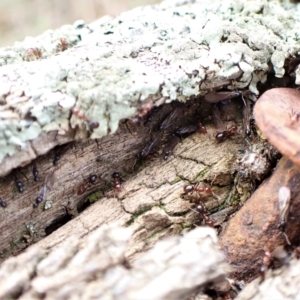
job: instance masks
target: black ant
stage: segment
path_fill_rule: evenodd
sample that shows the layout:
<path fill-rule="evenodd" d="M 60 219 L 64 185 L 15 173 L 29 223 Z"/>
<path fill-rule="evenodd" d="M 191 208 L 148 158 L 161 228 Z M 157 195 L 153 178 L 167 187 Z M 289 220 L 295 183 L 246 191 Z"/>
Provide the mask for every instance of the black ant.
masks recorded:
<path fill-rule="evenodd" d="M 172 111 L 168 115 L 160 125 L 159 127 L 159 131 L 165 130 L 171 126 L 175 120 L 179 118 L 184 112 L 184 106 L 178 106 Z"/>
<path fill-rule="evenodd" d="M 0 198 L 0 205 L 2 208 L 6 208 L 7 207 L 7 203 L 6 202 L 1 199 L 3 198 Z"/>
<path fill-rule="evenodd" d="M 112 175 L 113 182 L 114 188 L 117 192 L 121 192 L 122 188 L 121 182 L 121 178 L 120 173 L 116 172 L 115 171 Z"/>
<path fill-rule="evenodd" d="M 36 162 L 33 162 L 32 171 L 34 181 L 37 182 L 39 181 L 39 172 L 37 168 Z"/>
<path fill-rule="evenodd" d="M 164 155 L 163 157 L 165 161 L 166 160 L 168 159 L 170 155 L 173 151 L 176 146 L 180 141 L 180 138 L 188 135 L 195 132 L 199 129 L 199 126 L 195 124 L 191 124 L 177 129 L 175 131 L 168 140 L 163 151 Z"/>
<path fill-rule="evenodd" d="M 236 97 L 243 96 L 242 92 L 240 91 L 219 91 L 217 92 L 210 92 L 205 95 L 204 98 L 207 102 L 213 103 L 217 103 L 221 101 L 229 100 Z"/>
<path fill-rule="evenodd" d="M 180 141 L 180 139 L 177 135 L 173 134 L 172 134 L 170 138 L 168 140 L 163 151 L 164 154 L 163 159 L 166 160 L 167 160 L 169 156 L 173 151 L 176 146 Z"/>
<path fill-rule="evenodd" d="M 199 130 L 200 133 L 207 133 L 207 130 L 205 126 L 200 122 L 197 124 L 192 124 L 176 129 L 175 131 L 167 141 L 167 142 L 163 151 L 164 154 L 163 159 L 166 160 L 170 157 L 169 156 L 173 151 L 176 146 L 180 141 L 180 138 L 185 137 L 188 135 L 193 133 Z"/>
<path fill-rule="evenodd" d="M 144 118 L 145 118 L 145 120 L 143 124 L 146 127 L 150 127 L 153 122 L 155 118 L 155 114 L 157 114 L 157 112 L 164 106 L 154 106 Z"/>
<path fill-rule="evenodd" d="M 161 143 L 161 138 L 158 134 L 158 136 L 154 137 L 138 155 L 139 158 L 144 158 L 154 151 Z"/>
<path fill-rule="evenodd" d="M 228 129 L 229 130 L 224 130 L 225 128 L 223 122 L 222 122 L 219 109 L 217 105 L 213 105 L 213 115 L 214 121 L 219 131 L 216 135 L 215 137 L 218 143 L 225 141 L 228 138 L 237 132 L 238 127 L 235 125 Z"/>
<path fill-rule="evenodd" d="M 162 137 L 159 135 L 157 135 L 144 147 L 142 151 L 137 154 L 136 159 L 134 163 L 132 168 L 134 168 L 137 163 L 137 162 L 146 157 L 150 154 L 154 152 L 156 148 L 157 148 L 161 145 L 162 141 Z"/>
<path fill-rule="evenodd" d="M 18 189 L 19 193 L 23 193 L 25 189 L 24 190 L 24 186 L 21 180 L 14 174 L 14 181 Z"/>
<path fill-rule="evenodd" d="M 43 185 L 39 191 L 38 195 L 35 200 L 35 203 L 33 203 L 33 208 L 37 208 L 39 204 L 43 201 L 46 195 L 52 188 L 54 184 L 55 180 L 55 175 L 54 171 L 50 173 L 45 177 Z"/>
<path fill-rule="evenodd" d="M 88 180 L 87 180 L 82 184 L 79 186 L 78 192 L 77 190 L 77 195 L 82 195 L 87 190 L 90 185 L 90 184 L 94 184 L 95 183 L 97 179 L 97 175 L 93 174 L 89 176 Z"/>
<path fill-rule="evenodd" d="M 177 129 L 175 132 L 176 135 L 180 137 L 185 137 L 197 131 L 198 129 L 199 131 L 199 125 L 197 124 L 192 124 L 185 126 Z"/>

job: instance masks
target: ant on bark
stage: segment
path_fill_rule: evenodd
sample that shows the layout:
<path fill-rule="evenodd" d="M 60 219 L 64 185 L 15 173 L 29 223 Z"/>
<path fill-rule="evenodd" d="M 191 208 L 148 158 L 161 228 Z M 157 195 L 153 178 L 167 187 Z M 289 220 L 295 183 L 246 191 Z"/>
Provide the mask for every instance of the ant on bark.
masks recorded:
<path fill-rule="evenodd" d="M 206 225 L 211 226 L 209 227 L 214 227 L 214 223 L 212 219 L 204 213 L 207 211 L 205 210 L 204 205 L 200 204 L 199 203 L 196 207 L 196 212 L 198 212 L 204 221 Z"/>
<path fill-rule="evenodd" d="M 38 182 L 39 180 L 39 171 L 38 171 L 36 162 L 34 160 L 33 164 L 32 169 L 33 178 L 35 182 Z"/>
<path fill-rule="evenodd" d="M 265 279 L 266 273 L 271 264 L 272 260 L 271 253 L 270 251 L 265 251 L 264 253 L 263 260 L 262 264 L 259 269 L 259 274 L 261 278 L 261 282 L 263 282 Z"/>
<path fill-rule="evenodd" d="M 52 172 L 47 174 L 44 180 L 43 185 L 39 191 L 38 195 L 36 198 L 34 203 L 33 204 L 33 208 L 37 208 L 41 202 L 45 199 L 46 194 L 51 190 L 55 182 L 55 171 Z"/>
<path fill-rule="evenodd" d="M 86 192 L 86 191 L 90 185 L 95 183 L 97 179 L 97 175 L 93 174 L 91 175 L 90 175 L 88 179 L 84 181 L 85 182 L 81 184 L 78 189 L 77 194 L 77 195 L 81 195 Z"/>
<path fill-rule="evenodd" d="M 219 109 L 217 105 L 213 105 L 213 115 L 214 123 L 216 124 L 218 131 L 215 137 L 218 143 L 224 142 L 224 141 L 237 132 L 238 128 L 236 125 L 234 125 L 228 129 L 225 129 L 225 127 L 221 119 L 221 117 Z"/>
<path fill-rule="evenodd" d="M 115 171 L 112 175 L 113 182 L 114 188 L 116 192 L 121 192 L 122 188 L 121 180 L 121 176 L 120 173 L 116 172 Z"/>
<path fill-rule="evenodd" d="M 207 226 L 214 227 L 214 223 L 212 219 L 206 214 L 206 210 L 204 205 L 203 202 L 204 198 L 213 194 L 211 187 L 203 187 L 192 185 L 186 185 L 183 187 L 184 193 L 184 195 L 188 195 L 189 198 L 195 202 L 197 202 L 197 204 L 194 211 L 195 211 L 201 216 Z"/>
<path fill-rule="evenodd" d="M 19 178 L 16 173 L 18 171 L 14 172 L 13 176 L 15 184 L 19 192 L 19 193 L 23 193 L 25 190 L 23 183 Z M 26 177 L 22 171 L 21 173 Z M 20 173 L 20 170 L 19 171 Z"/>
<path fill-rule="evenodd" d="M 0 205 L 2 208 L 6 208 L 7 207 L 7 203 L 5 201 L 4 202 L 2 198 L 0 198 Z"/>

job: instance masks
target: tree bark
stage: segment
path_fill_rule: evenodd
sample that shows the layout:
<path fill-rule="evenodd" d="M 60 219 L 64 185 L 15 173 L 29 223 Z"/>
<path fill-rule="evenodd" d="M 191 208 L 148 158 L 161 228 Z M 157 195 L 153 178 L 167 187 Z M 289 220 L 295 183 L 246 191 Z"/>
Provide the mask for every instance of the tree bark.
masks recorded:
<path fill-rule="evenodd" d="M 174 237 L 160 242 L 151 250 L 147 254 L 142 256 L 129 268 L 125 258 L 125 252 L 128 247 L 127 242 L 132 230 L 123 228 L 111 224 L 102 226 L 89 235 L 83 245 L 74 237 L 67 239 L 54 250 L 49 252 L 35 246 L 16 258 L 11 258 L 3 263 L 0 274 L 1 284 L 0 298 L 5 299 L 9 298 L 28 299 L 85 299 L 102 298 L 113 299 L 117 298 L 134 299 L 143 299 L 155 297 L 155 299 L 182 299 L 190 296 L 208 283 L 224 281 L 228 266 L 218 248 L 216 234 L 212 228 L 199 228 L 189 233 L 184 237 Z M 209 255 L 209 261 L 203 264 L 196 264 L 200 260 L 205 261 Z M 8 279 L 7 275 L 8 271 L 15 280 Z"/>

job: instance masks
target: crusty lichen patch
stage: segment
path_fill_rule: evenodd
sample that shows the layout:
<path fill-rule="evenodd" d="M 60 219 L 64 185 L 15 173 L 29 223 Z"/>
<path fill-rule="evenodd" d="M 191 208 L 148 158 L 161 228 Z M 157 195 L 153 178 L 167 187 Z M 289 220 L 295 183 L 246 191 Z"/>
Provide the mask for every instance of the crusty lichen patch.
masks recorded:
<path fill-rule="evenodd" d="M 89 25 L 79 22 L 72 26 L 66 26 L 55 32 L 47 32 L 36 39 L 28 38 L 12 47 L 0 49 L 0 64 L 4 65 L 0 70 L 1 131 L 0 138 L 0 161 L 22 151 L 27 153 L 14 161 L 11 168 L 7 162 L 3 173 L 8 173 L 10 169 L 29 162 L 42 152 L 46 152 L 62 141 L 46 144 L 36 142 L 33 150 L 32 141 L 38 140 L 46 132 L 58 131 L 58 135 L 68 134 L 75 130 L 67 139 L 97 138 L 116 131 L 120 119 L 127 118 L 134 114 L 139 103 L 145 100 L 152 102 L 157 100 L 170 101 L 177 99 L 184 101 L 193 95 L 204 94 L 209 90 L 224 87 L 231 89 L 240 89 L 247 88 L 254 93 L 258 94 L 257 83 L 265 81 L 271 64 L 277 78 L 284 75 L 284 64 L 286 60 L 300 51 L 297 32 L 298 22 L 295 6 L 285 1 L 280 2 L 256 1 L 216 1 L 183 2 L 174 6 L 174 2 L 164 2 L 160 5 L 135 9 L 114 18 L 105 17 Z M 33 53 L 37 61 L 24 62 L 28 57 Z M 90 127 L 90 122 L 97 122 L 99 126 Z M 28 49 L 39 49 L 41 53 L 31 50 L 28 54 Z M 68 48 L 62 47 L 66 41 Z M 72 116 L 72 109 L 76 111 Z"/>

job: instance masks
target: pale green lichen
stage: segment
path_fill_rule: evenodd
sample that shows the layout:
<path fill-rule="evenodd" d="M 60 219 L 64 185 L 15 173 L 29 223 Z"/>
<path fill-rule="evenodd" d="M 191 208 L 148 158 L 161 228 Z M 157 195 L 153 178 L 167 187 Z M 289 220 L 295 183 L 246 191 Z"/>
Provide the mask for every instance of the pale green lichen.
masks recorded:
<path fill-rule="evenodd" d="M 77 138 L 97 138 L 116 131 L 120 120 L 132 116 L 143 101 L 150 98 L 154 101 L 163 97 L 166 102 L 177 99 L 183 101 L 194 95 L 203 95 L 211 88 L 247 89 L 258 95 L 257 84 L 265 82 L 271 64 L 277 77 L 284 76 L 284 64 L 289 57 L 297 55 L 300 49 L 298 29 L 300 17 L 295 6 L 287 1 L 244 1 L 229 0 L 223 1 L 213 0 L 194 2 L 185 1 L 176 5 L 172 2 L 166 1 L 157 6 L 140 8 L 122 14 L 115 18 L 106 17 L 88 25 L 80 21 L 73 25 L 65 26 L 56 31 L 48 31 L 36 38 L 27 38 L 22 42 L 10 47 L 0 49 L 0 65 L 5 65 L 0 70 L 0 88 L 1 116 L 0 127 L 4 133 L 0 138 L 0 162 L 7 156 L 25 150 L 27 143 L 39 137 L 42 133 L 57 130 L 59 134 L 65 134 L 71 129 L 77 129 Z M 28 49 L 39 48 L 43 59 L 24 63 Z M 61 53 L 61 38 L 65 38 L 69 49 Z M 211 84 L 204 85 L 207 80 L 226 82 L 219 86 Z M 99 126 L 90 132 L 89 121 L 99 122 Z M 72 114 L 72 108 L 81 111 L 80 115 Z M 297 73 L 296 82 L 300 81 Z M 20 120 L 26 120 L 26 124 Z"/>
<path fill-rule="evenodd" d="M 49 209 L 52 207 L 53 201 L 51 200 L 46 200 L 44 206 L 44 210 L 48 210 Z"/>
<path fill-rule="evenodd" d="M 31 235 L 29 236 L 34 236 L 37 232 L 34 226 L 34 224 L 30 223 L 28 223 L 25 225 L 27 229 L 29 234 Z"/>

